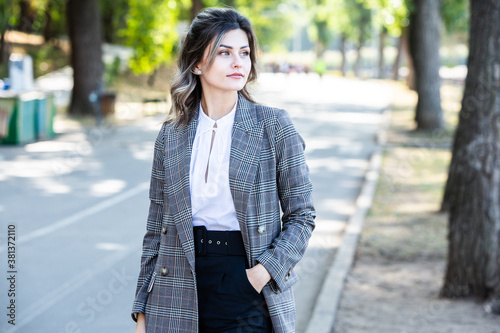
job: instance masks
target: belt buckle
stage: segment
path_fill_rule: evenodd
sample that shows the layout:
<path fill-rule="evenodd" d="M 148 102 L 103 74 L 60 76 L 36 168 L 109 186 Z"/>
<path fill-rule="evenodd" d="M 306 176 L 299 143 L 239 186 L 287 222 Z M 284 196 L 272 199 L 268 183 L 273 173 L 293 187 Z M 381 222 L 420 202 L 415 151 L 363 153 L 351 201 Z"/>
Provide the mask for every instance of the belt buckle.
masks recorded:
<path fill-rule="evenodd" d="M 205 226 L 196 226 L 198 227 L 194 227 L 195 248 L 196 252 L 199 256 L 206 256 L 207 252 L 207 244 L 206 246 L 207 238 L 207 230 Z"/>

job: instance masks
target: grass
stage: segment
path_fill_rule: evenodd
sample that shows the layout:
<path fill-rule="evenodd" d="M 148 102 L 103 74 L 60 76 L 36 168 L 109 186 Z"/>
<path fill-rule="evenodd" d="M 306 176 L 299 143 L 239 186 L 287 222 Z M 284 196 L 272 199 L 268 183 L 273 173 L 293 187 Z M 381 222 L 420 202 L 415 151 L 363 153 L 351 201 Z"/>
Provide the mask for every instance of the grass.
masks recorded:
<path fill-rule="evenodd" d="M 170 82 L 172 79 L 174 71 L 171 67 L 162 66 L 158 71 L 154 77 L 153 81 L 149 75 L 135 75 L 128 70 L 120 74 L 110 87 L 110 90 L 116 91 L 118 93 L 121 100 L 129 102 L 142 102 L 143 99 L 165 98 L 169 96 L 170 86 Z"/>
<path fill-rule="evenodd" d="M 358 256 L 381 259 L 387 263 L 396 261 L 435 260 L 445 259 L 447 251 L 447 215 L 439 212 L 442 197 L 447 177 L 448 166 L 451 158 L 450 148 L 459 113 L 462 87 L 444 85 L 441 92 L 445 123 L 445 130 L 432 133 L 423 133 L 415 131 L 415 125 L 413 120 L 417 94 L 396 83 L 396 91 L 391 114 L 391 121 L 387 136 L 387 142 L 384 152 L 382 169 L 373 205 L 366 220 L 358 249 Z"/>
<path fill-rule="evenodd" d="M 391 127 L 388 133 L 388 145 L 398 145 L 424 147 L 434 148 L 438 146 L 451 146 L 454 132 L 458 120 L 458 116 L 461 106 L 461 99 L 463 91 L 462 86 L 446 84 L 441 87 L 441 94 L 444 123 L 444 128 L 438 131 L 434 131 L 430 133 L 415 131 L 416 125 L 414 119 L 415 115 L 414 111 L 417 101 L 417 96 L 416 92 L 408 90 L 402 83 L 395 83 L 396 92 L 391 115 Z"/>

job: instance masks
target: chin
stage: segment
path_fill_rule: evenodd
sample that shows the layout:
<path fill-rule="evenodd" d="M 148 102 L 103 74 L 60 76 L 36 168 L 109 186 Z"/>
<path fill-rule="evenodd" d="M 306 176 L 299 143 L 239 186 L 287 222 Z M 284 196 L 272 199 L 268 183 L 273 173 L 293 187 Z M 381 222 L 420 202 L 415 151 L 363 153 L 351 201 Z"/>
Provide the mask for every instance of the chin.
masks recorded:
<path fill-rule="evenodd" d="M 246 86 L 244 85 L 233 85 L 229 87 L 224 87 L 226 88 L 222 90 L 231 91 L 235 91 L 237 92 L 241 90 Z"/>

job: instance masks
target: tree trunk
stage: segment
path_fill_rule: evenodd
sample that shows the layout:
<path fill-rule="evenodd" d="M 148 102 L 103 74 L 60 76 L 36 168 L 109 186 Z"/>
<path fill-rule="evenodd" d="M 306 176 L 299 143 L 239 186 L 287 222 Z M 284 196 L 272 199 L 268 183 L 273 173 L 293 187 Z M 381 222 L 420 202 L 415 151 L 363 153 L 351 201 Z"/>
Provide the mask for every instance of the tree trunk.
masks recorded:
<path fill-rule="evenodd" d="M 155 83 L 156 79 L 159 69 L 160 68 L 156 68 L 150 76 L 148 77 L 147 82 L 147 83 L 149 87 L 153 87 Z"/>
<path fill-rule="evenodd" d="M 20 1 L 19 2 L 19 8 L 20 10 L 19 15 L 18 30 L 23 32 L 30 33 L 34 31 L 33 27 L 34 19 L 34 13 L 31 9 L 30 1 L 26 0 L 22 0 Z"/>
<path fill-rule="evenodd" d="M 422 130 L 432 130 L 442 128 L 443 124 L 443 120 L 440 95 L 440 88 L 441 84 L 439 75 L 440 61 L 439 53 L 441 20 L 440 15 L 440 1 L 432 0 L 415 0 L 415 9 L 411 15 L 410 20 L 410 49 L 412 56 L 415 69 L 415 80 L 418 97 L 415 119 L 417 123 L 417 129 Z"/>
<path fill-rule="evenodd" d="M 192 0 L 191 14 L 191 18 L 192 20 L 196 17 L 199 12 L 201 12 L 204 6 L 202 0 Z"/>
<path fill-rule="evenodd" d="M 107 43 L 108 43 L 112 44 L 114 41 L 114 37 L 116 28 L 114 27 L 113 16 L 114 13 L 110 11 L 106 11 L 102 13 L 102 20 L 103 40 Z"/>
<path fill-rule="evenodd" d="M 347 64 L 346 53 L 346 45 L 347 37 L 343 32 L 341 35 L 340 48 L 340 50 L 342 58 L 341 67 L 342 76 L 345 77 L 346 75 Z"/>
<path fill-rule="evenodd" d="M 401 38 L 403 53 L 406 56 L 408 72 L 406 79 L 406 83 L 409 89 L 416 91 L 415 77 L 415 70 L 412 55 L 410 51 L 409 38 L 409 29 L 405 28 L 402 32 Z"/>
<path fill-rule="evenodd" d="M 355 61 L 353 70 L 356 77 L 359 77 L 359 75 L 361 64 L 361 57 L 362 41 L 362 37 L 360 37 L 358 42 L 356 45 L 356 59 Z"/>
<path fill-rule="evenodd" d="M 354 73 L 356 77 L 359 77 L 361 66 L 362 55 L 361 52 L 366 38 L 367 32 L 367 28 L 370 22 L 371 16 L 370 12 L 363 7 L 361 3 L 357 3 L 359 7 L 361 18 L 360 16 L 359 26 L 358 28 L 359 32 L 358 39 L 356 47 L 356 53 L 357 53 L 355 62 L 354 67 Z"/>
<path fill-rule="evenodd" d="M 328 42 L 329 38 L 328 33 L 328 22 L 324 20 L 315 20 L 314 23 L 316 26 L 317 31 L 318 29 L 318 40 L 316 43 L 316 58 L 319 59 L 323 59 L 326 49 L 328 46 Z"/>
<path fill-rule="evenodd" d="M 53 22 L 51 12 L 53 4 L 50 0 L 46 6 L 44 16 L 45 17 L 43 29 L 43 34 L 45 42 L 47 42 L 53 37 L 52 32 L 52 24 Z"/>
<path fill-rule="evenodd" d="M 448 261 L 444 285 L 440 295 L 446 297 L 464 297 L 469 296 L 500 299 L 500 117 L 500 28 L 500 6 L 497 0 L 471 0 L 471 8 L 468 71 L 458 125 L 455 135 L 452 159 L 450 166 L 444 201 L 449 209 L 449 242 Z"/>
<path fill-rule="evenodd" d="M 9 50 L 8 45 L 5 39 L 6 29 L 6 27 L 2 27 L 0 39 L 0 64 L 7 64 L 8 62 L 9 55 L 8 48 Z M 0 75 L 4 75 L 6 73 L 0 73 Z"/>
<path fill-rule="evenodd" d="M 12 28 L 9 24 L 9 19 L 12 15 L 13 8 L 11 4 L 4 1 L 0 1 L 0 27 L 1 31 L 0 42 L 0 64 L 7 64 L 9 56 L 10 50 L 10 46 L 6 40 L 6 32 Z M 4 75 L 8 75 L 8 70 L 7 66 L 3 66 L 3 72 L 0 73 L 3 77 Z"/>
<path fill-rule="evenodd" d="M 69 34 L 72 47 L 71 57 L 71 61 L 74 73 L 74 86 L 72 92 L 72 99 L 69 111 L 70 114 L 93 114 L 94 110 L 93 106 L 89 100 L 89 95 L 99 87 L 102 80 L 103 73 L 101 25 L 98 0 L 69 0 L 67 4 L 67 13 L 69 28 Z"/>
<path fill-rule="evenodd" d="M 328 44 L 328 28 L 327 21 L 323 20 L 314 20 L 314 23 L 316 27 L 318 36 L 316 43 L 316 59 L 323 59 L 325 51 L 326 51 Z"/>
<path fill-rule="evenodd" d="M 379 39 L 379 46 L 378 67 L 378 78 L 382 80 L 385 76 L 384 69 L 384 55 L 385 43 L 387 35 L 387 30 L 386 28 L 382 28 L 380 32 Z"/>
<path fill-rule="evenodd" d="M 397 52 L 396 57 L 393 64 L 392 71 L 392 79 L 395 81 L 399 80 L 399 69 L 401 65 L 401 61 L 403 50 L 403 34 L 401 34 L 401 35 L 398 39 L 397 48 Z"/>

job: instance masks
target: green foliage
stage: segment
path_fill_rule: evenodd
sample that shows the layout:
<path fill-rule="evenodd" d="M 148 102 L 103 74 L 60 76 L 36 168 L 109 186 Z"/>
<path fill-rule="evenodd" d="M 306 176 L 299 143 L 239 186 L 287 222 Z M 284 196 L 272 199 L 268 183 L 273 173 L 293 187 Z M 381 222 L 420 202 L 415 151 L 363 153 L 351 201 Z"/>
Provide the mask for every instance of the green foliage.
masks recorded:
<path fill-rule="evenodd" d="M 368 39 L 373 28 L 387 30 L 390 35 L 398 37 L 409 22 L 409 14 L 415 5 L 413 0 L 202 0 L 205 6 L 227 6 L 234 7 L 251 20 L 262 50 L 267 51 L 284 50 L 287 40 L 307 25 L 310 38 L 318 45 L 318 56 L 324 51 L 335 35 L 345 35 L 349 41 L 358 43 Z M 190 10 L 193 0 L 100 0 L 101 11 L 107 41 L 123 43 L 135 49 L 135 55 L 128 64 L 134 73 L 151 73 L 161 65 L 170 63 L 174 60 L 180 34 L 190 24 Z M 47 22 L 47 11 L 51 16 L 50 35 L 55 36 L 66 32 L 65 12 L 66 0 L 28 0 L 35 15 L 33 26 L 35 33 L 42 33 Z M 449 31 L 466 31 L 468 27 L 468 8 L 470 0 L 442 0 L 442 19 Z M 20 0 L 0 0 L 0 27 L 15 26 L 19 23 L 20 8 L 19 4 Z"/>
<path fill-rule="evenodd" d="M 394 37 L 398 37 L 402 34 L 402 29 L 409 25 L 409 14 L 410 12 L 406 0 L 365 0 L 365 2 L 372 11 L 374 16 L 373 19 L 374 24 L 379 28 L 386 29 L 389 34 Z"/>
<path fill-rule="evenodd" d="M 339 1 L 335 0 L 304 0 L 304 4 L 303 7 L 307 8 L 308 18 L 310 22 L 308 29 L 309 38 L 317 44 L 317 53 L 320 57 L 332 38 L 332 30 L 339 30 L 337 28 L 343 24 L 337 20 L 341 15 L 341 6 L 339 6 L 343 0 Z"/>
<path fill-rule="evenodd" d="M 441 11 L 443 20 L 446 27 L 448 31 L 463 32 L 467 32 L 469 29 L 469 16 L 470 0 L 442 0 Z"/>
<path fill-rule="evenodd" d="M 314 72 L 321 76 L 326 72 L 327 67 L 325 61 L 322 59 L 317 59 L 314 64 Z"/>
<path fill-rule="evenodd" d="M 284 50 L 284 41 L 292 36 L 294 27 L 294 22 L 296 22 L 297 16 L 303 14 L 298 12 L 294 6 L 293 1 L 271 0 L 262 0 L 258 1 L 252 0 L 204 0 L 203 3 L 205 7 L 229 7 L 237 9 L 243 15 L 248 18 L 251 22 L 258 39 L 260 48 L 265 51 L 276 50 Z"/>
<path fill-rule="evenodd" d="M 51 19 L 49 32 L 53 35 L 58 35 L 62 34 L 66 31 L 65 10 L 65 0 L 30 0 L 28 2 L 32 12 L 33 12 L 33 23 L 29 28 L 35 33 L 39 34 L 43 33 L 47 23 L 47 13 L 50 15 Z M 20 0 L 0 0 L 0 26 L 5 28 L 8 24 L 11 27 L 17 27 L 20 22 L 20 17 L 21 13 L 20 8 Z"/>
<path fill-rule="evenodd" d="M 372 11 L 365 0 L 344 0 L 347 4 L 349 10 L 349 14 L 351 22 L 355 27 L 356 25 L 355 34 L 358 42 L 361 43 L 369 39 L 371 35 L 372 27 Z"/>
<path fill-rule="evenodd" d="M 35 13 L 34 21 L 32 27 L 35 32 L 39 32 L 42 31 L 46 18 L 45 17 L 45 12 L 49 3 L 49 0 L 31 0 L 30 4 L 32 9 Z M 57 0 L 56 3 L 58 3 Z"/>
<path fill-rule="evenodd" d="M 46 43 L 40 46 L 26 46 L 25 51 L 33 58 L 34 76 L 37 77 L 43 75 L 56 70 L 65 66 L 69 65 L 69 59 L 65 53 L 59 48 L 50 44 Z"/>
<path fill-rule="evenodd" d="M 294 18 L 296 14 L 295 9 L 285 1 L 273 0 L 258 1 L 252 0 L 235 0 L 228 2 L 233 4 L 236 9 L 250 20 L 259 41 L 261 49 L 265 51 L 284 49 L 284 41 L 293 35 L 294 27 Z"/>
<path fill-rule="evenodd" d="M 120 74 L 121 61 L 120 57 L 115 57 L 112 63 L 104 63 L 105 69 L 104 75 L 104 79 L 105 85 L 109 87 L 110 86 L 116 81 Z"/>
<path fill-rule="evenodd" d="M 58 1 L 51 2 L 49 9 L 49 13 L 51 17 L 52 21 L 51 28 L 51 34 L 54 36 L 59 36 L 65 34 L 67 25 L 66 18 L 66 8 L 65 1 L 60 0 Z"/>
<path fill-rule="evenodd" d="M 15 0 L 0 0 L 0 26 L 3 30 L 8 26 L 13 26 L 17 23 L 17 19 L 19 11 L 20 11 L 19 6 L 19 2 Z"/>
<path fill-rule="evenodd" d="M 309 29 L 310 38 L 315 41 L 322 43 L 326 46 L 328 44 L 333 33 L 342 34 L 349 40 L 358 42 L 360 39 L 365 40 L 370 36 L 371 30 L 372 13 L 369 0 L 304 0 L 307 7 L 310 13 L 313 24 Z M 322 32 L 323 27 L 326 22 L 327 33 Z"/>
<path fill-rule="evenodd" d="M 171 63 L 174 59 L 180 35 L 179 28 L 189 24 L 191 0 L 129 0 L 126 18 L 126 27 L 120 30 L 119 34 L 125 44 L 134 48 L 135 54 L 128 65 L 135 74 L 150 74 L 161 65 Z M 243 0 L 220 1 L 216 0 L 204 0 L 204 6 L 225 6 L 232 5 L 251 20 L 253 26 L 262 48 L 269 50 L 274 45 L 281 45 L 283 40 L 290 36 L 293 31 L 292 29 L 283 29 L 283 27 L 292 26 L 291 18 L 286 10 L 275 10 L 283 7 L 278 0 L 259 1 Z M 103 6 L 103 10 L 107 10 L 108 5 Z"/>
<path fill-rule="evenodd" d="M 116 44 L 121 43 L 120 36 L 116 33 L 126 27 L 126 23 L 125 19 L 129 9 L 129 0 L 115 0 L 111 1 L 107 0 L 100 0 L 100 7 L 103 23 L 103 31 L 105 40 L 111 43 Z"/>
<path fill-rule="evenodd" d="M 470 0 L 441 0 L 441 16 L 447 31 L 452 32 L 467 32 L 469 27 L 469 16 Z M 409 13 L 415 10 L 415 4 L 414 0 L 404 0 Z"/>
<path fill-rule="evenodd" d="M 129 10 L 127 16 L 127 27 L 121 31 L 121 35 L 124 39 L 126 44 L 134 48 L 135 54 L 131 60 L 129 65 L 133 72 L 137 74 L 143 73 L 150 74 L 161 65 L 172 61 L 175 48 L 179 37 L 177 29 L 178 20 L 180 9 L 180 1 L 176 0 L 129 0 Z"/>

